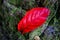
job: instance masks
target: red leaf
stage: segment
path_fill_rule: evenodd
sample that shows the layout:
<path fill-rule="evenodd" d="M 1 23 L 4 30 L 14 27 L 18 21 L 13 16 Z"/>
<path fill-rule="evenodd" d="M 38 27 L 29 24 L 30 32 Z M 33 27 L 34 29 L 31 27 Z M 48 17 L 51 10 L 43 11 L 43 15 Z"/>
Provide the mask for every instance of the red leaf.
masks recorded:
<path fill-rule="evenodd" d="M 34 30 L 40 26 L 44 24 L 44 23 L 48 17 L 49 13 L 50 15 L 50 10 L 46 8 L 40 7 L 41 8 L 37 7 L 39 8 L 34 8 L 26 12 L 26 14 L 23 18 L 18 24 L 18 31 L 22 32 L 22 34 L 28 33 Z"/>

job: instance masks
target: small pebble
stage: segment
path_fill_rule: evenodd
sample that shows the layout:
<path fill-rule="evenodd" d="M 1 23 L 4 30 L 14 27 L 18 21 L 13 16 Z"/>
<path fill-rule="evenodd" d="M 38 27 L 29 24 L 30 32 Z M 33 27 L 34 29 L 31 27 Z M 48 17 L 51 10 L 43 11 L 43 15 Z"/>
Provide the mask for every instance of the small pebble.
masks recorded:
<path fill-rule="evenodd" d="M 40 37 L 39 36 L 35 36 L 34 39 L 35 40 L 40 40 Z"/>

